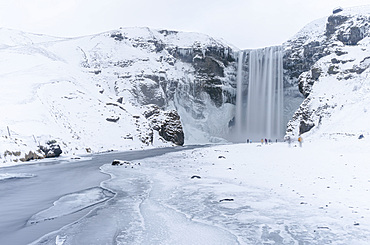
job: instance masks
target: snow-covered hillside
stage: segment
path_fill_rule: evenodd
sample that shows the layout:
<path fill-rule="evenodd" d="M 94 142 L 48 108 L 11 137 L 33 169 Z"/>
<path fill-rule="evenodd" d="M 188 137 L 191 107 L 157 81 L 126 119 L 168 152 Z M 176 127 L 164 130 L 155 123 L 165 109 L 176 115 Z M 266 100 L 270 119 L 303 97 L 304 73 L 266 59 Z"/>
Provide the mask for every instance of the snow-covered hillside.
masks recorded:
<path fill-rule="evenodd" d="M 202 34 L 143 28 L 123 28 L 95 35 L 76 38 L 57 38 L 0 28 L 0 112 L 2 116 L 0 122 L 0 162 L 23 160 L 44 157 L 43 153 L 38 151 L 39 145 L 54 147 L 59 144 L 64 153 L 69 155 L 112 150 L 123 150 L 185 143 L 226 142 L 235 121 L 236 81 L 235 49 L 223 42 Z M 287 126 L 287 134 L 294 137 L 305 132 L 306 136 L 329 137 L 357 137 L 361 134 L 370 135 L 369 95 L 370 53 L 370 7 L 364 6 L 343 11 L 311 23 L 284 44 L 284 79 L 285 109 L 289 115 L 301 104 Z"/>
<path fill-rule="evenodd" d="M 25 33 L 6 29 L 0 29 L 0 83 L 2 87 L 0 94 L 0 112 L 2 116 L 0 123 L 0 156 L 3 162 L 22 158 L 29 159 L 43 157 L 37 150 L 39 145 L 56 141 L 61 147 L 65 154 L 99 152 L 113 149 L 123 150 L 154 146 L 169 145 L 168 141 L 178 144 L 183 144 L 183 130 L 176 111 L 165 111 L 176 109 L 180 114 L 188 140 L 193 136 L 209 140 L 212 132 L 221 136 L 222 130 L 208 123 L 217 118 L 223 129 L 231 119 L 230 110 L 224 102 L 232 97 L 233 90 L 227 77 L 233 74 L 233 55 L 230 47 L 205 35 L 194 33 L 182 33 L 171 31 L 159 31 L 146 28 L 128 28 L 85 37 L 65 39 Z"/>
<path fill-rule="evenodd" d="M 369 112 L 370 96 L 370 5 L 357 8 L 348 9 L 332 15 L 327 18 L 318 20 L 308 25 L 287 43 L 287 52 L 290 56 L 292 68 L 299 66 L 304 72 L 294 76 L 301 92 L 306 98 L 289 124 L 287 131 L 289 135 L 296 136 L 303 133 L 307 136 L 315 138 L 320 137 L 340 138 L 357 137 L 362 134 L 369 135 L 370 129 L 370 116 Z M 294 75 L 290 73 L 293 81 Z"/>

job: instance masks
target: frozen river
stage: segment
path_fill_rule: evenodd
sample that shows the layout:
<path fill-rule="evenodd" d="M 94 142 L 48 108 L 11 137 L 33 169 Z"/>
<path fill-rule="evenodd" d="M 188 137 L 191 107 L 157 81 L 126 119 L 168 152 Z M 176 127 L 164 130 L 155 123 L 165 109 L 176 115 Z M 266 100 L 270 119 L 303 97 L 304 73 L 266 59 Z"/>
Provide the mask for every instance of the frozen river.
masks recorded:
<path fill-rule="evenodd" d="M 138 210 L 136 206 L 142 202 L 138 199 L 143 198 L 149 190 L 148 180 L 142 175 L 129 172 L 121 175 L 119 180 L 111 181 L 109 175 L 101 171 L 100 167 L 106 164 L 108 169 L 113 159 L 123 159 L 127 161 L 136 160 L 148 157 L 158 156 L 170 152 L 179 151 L 187 148 L 177 147 L 179 148 L 165 148 L 152 150 L 102 154 L 94 156 L 90 159 L 77 161 L 64 161 L 56 160 L 48 162 L 39 162 L 34 164 L 0 168 L 0 238 L 1 244 L 27 244 L 36 241 L 35 244 L 115 244 L 115 240 L 127 245 L 131 242 L 141 242 L 134 239 L 160 239 L 166 229 L 152 213 L 152 209 L 160 208 L 149 201 L 142 203 L 142 210 Z M 185 217 L 170 209 L 165 211 L 167 216 L 180 225 L 188 225 Z M 135 226 L 140 223 L 144 215 L 148 226 L 153 226 L 153 234 L 134 234 L 142 229 Z M 69 240 L 58 234 L 58 230 L 63 234 L 68 234 Z"/>
<path fill-rule="evenodd" d="M 182 147 L 95 155 L 90 158 L 71 161 L 56 160 L 0 169 L 0 244 L 10 245 L 27 244 L 79 245 L 126 244 L 142 245 L 169 244 L 200 244 L 204 245 L 245 244 L 263 245 L 268 244 L 341 244 L 367 245 L 370 237 L 370 211 L 368 206 L 370 182 L 369 175 L 368 153 L 356 154 L 350 149 L 344 151 L 341 145 L 330 148 L 326 145 L 306 144 L 304 148 L 297 148 L 278 143 L 269 145 L 252 144 L 230 145 L 200 148 Z M 326 146 L 325 157 L 316 153 Z M 121 160 L 117 165 L 110 164 L 116 159 Z M 297 162 L 297 157 L 303 161 Z"/>

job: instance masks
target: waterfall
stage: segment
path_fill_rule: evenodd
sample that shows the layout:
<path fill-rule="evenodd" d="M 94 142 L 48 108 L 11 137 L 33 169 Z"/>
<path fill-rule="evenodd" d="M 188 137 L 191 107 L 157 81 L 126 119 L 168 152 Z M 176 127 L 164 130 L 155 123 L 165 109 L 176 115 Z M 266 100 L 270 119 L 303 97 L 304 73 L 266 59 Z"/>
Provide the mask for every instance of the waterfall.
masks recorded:
<path fill-rule="evenodd" d="M 244 141 L 249 138 L 254 141 L 267 138 L 273 140 L 283 138 L 285 129 L 283 123 L 283 54 L 281 46 L 274 46 L 261 49 L 244 51 L 240 52 L 238 61 L 237 84 L 237 95 L 235 123 L 237 141 Z"/>
<path fill-rule="evenodd" d="M 236 115 L 242 115 L 243 113 L 243 66 L 243 62 L 244 52 L 239 52 L 238 62 L 237 73 L 237 82 L 236 109 Z M 241 132 L 242 130 L 242 124 L 243 124 L 241 116 L 236 116 L 236 121 L 235 123 L 237 132 Z"/>

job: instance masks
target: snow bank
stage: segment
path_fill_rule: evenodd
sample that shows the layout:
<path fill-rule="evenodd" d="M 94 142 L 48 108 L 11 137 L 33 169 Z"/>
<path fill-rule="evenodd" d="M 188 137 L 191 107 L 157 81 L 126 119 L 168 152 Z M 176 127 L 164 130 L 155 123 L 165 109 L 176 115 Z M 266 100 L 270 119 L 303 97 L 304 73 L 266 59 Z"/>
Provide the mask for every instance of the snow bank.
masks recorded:
<path fill-rule="evenodd" d="M 163 205 L 167 205 L 184 214 L 192 220 L 218 226 L 237 236 L 241 244 L 257 244 L 278 242 L 282 244 L 308 243 L 313 244 L 367 244 L 370 233 L 370 212 L 368 205 L 370 182 L 368 174 L 370 170 L 369 159 L 370 138 L 366 136 L 360 140 L 356 138 L 338 141 L 328 140 L 305 141 L 300 148 L 296 142 L 269 144 L 246 144 L 219 146 L 171 154 L 154 159 L 140 160 L 141 166 L 137 171 L 148 174 L 153 182 L 153 192 L 150 196 L 156 196 L 156 201 Z"/>

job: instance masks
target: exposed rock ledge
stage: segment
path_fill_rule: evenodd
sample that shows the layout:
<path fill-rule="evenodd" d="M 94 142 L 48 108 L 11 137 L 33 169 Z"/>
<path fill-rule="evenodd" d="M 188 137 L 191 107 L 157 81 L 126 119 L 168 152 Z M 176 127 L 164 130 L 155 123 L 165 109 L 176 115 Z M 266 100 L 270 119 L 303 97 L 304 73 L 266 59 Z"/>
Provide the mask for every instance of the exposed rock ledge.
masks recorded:
<path fill-rule="evenodd" d="M 164 140 L 169 141 L 175 144 L 180 146 L 184 144 L 184 134 L 182 125 L 180 119 L 180 117 L 176 110 L 162 111 L 158 106 L 154 105 L 149 105 L 147 110 L 144 113 L 145 118 L 149 120 L 151 124 L 153 129 L 159 132 L 159 134 Z"/>

